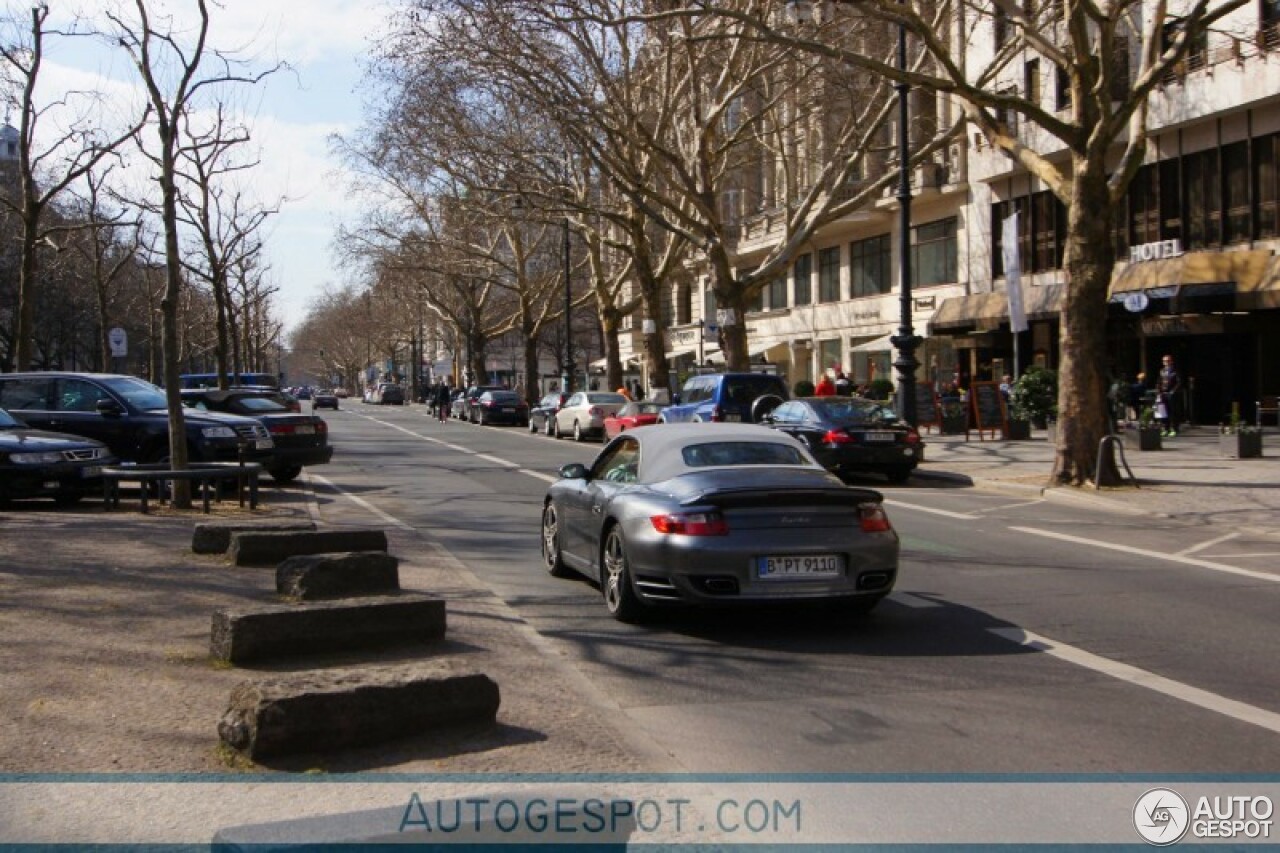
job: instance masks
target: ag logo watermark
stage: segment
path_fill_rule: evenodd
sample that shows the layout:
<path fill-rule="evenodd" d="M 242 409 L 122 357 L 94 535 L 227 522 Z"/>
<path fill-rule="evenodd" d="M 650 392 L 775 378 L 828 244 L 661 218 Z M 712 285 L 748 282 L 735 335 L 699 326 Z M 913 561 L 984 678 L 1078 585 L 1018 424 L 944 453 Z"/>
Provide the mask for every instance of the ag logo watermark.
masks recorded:
<path fill-rule="evenodd" d="M 1189 809 L 1185 800 L 1174 791 L 1164 788 L 1156 788 L 1148 791 L 1140 797 L 1134 807 L 1133 818 L 1135 827 L 1144 840 L 1154 845 L 1163 846 L 1175 843 L 1186 834 L 1189 824 Z"/>
<path fill-rule="evenodd" d="M 1193 809 L 1183 797 L 1171 789 L 1155 788 L 1144 793 L 1134 806 L 1133 819 L 1135 827 L 1142 838 L 1153 845 L 1164 846 L 1176 843 L 1189 832 L 1193 839 L 1241 839 L 1260 840 L 1270 838 L 1274 810 L 1272 800 L 1266 796 L 1199 796 Z"/>

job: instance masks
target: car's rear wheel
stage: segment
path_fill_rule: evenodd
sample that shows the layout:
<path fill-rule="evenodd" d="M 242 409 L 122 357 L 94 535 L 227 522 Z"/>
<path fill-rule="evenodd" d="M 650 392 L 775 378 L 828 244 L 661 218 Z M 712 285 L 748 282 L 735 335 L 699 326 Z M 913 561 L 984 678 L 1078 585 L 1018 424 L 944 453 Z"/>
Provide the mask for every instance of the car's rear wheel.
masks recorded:
<path fill-rule="evenodd" d="M 548 417 L 544 423 L 544 428 L 545 434 L 549 437 L 553 436 L 553 425 L 554 417 Z"/>
<path fill-rule="evenodd" d="M 559 441 L 563 437 L 560 429 L 558 419 L 553 419 L 551 430 L 551 436 Z"/>
<path fill-rule="evenodd" d="M 482 411 L 478 414 L 477 419 L 478 425 L 483 426 L 487 426 L 488 422 L 486 413 Z"/>
<path fill-rule="evenodd" d="M 302 467 L 297 465 L 269 469 L 269 473 L 275 482 L 282 483 L 287 483 L 296 479 L 302 471 Z"/>
<path fill-rule="evenodd" d="M 553 503 L 548 502 L 543 509 L 541 546 L 544 565 L 547 572 L 554 577 L 565 577 L 569 572 L 563 561 L 559 540 L 560 522 L 558 511 Z"/>
<path fill-rule="evenodd" d="M 886 472 L 886 476 L 889 482 L 893 484 L 900 484 L 906 482 L 911 475 L 912 469 L 908 467 L 898 468 Z"/>
<path fill-rule="evenodd" d="M 527 425 L 528 429 L 531 434 L 536 434 L 538 430 L 536 424 L 531 417 Z"/>
<path fill-rule="evenodd" d="M 586 438 L 579 422 L 575 420 L 573 427 L 573 437 L 576 442 L 583 442 Z"/>
<path fill-rule="evenodd" d="M 635 623 L 642 619 L 644 607 L 634 589 L 627 557 L 625 543 L 620 527 L 615 526 L 610 529 L 603 548 L 601 582 L 602 592 L 606 607 L 611 615 L 619 621 L 626 623 Z"/>

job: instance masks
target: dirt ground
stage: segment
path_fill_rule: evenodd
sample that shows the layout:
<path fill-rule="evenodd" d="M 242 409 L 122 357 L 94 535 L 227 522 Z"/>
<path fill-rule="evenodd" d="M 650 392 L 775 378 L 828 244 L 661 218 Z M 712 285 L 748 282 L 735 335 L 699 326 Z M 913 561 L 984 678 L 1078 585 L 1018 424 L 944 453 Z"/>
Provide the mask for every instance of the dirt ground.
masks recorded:
<path fill-rule="evenodd" d="M 208 516 L 167 510 L 147 516 L 131 511 L 106 513 L 92 504 L 71 512 L 35 506 L 0 513 L 0 771 L 15 773 L 94 772 L 360 771 L 449 772 L 620 772 L 645 770 L 608 721 L 607 709 L 583 700 L 563 668 L 545 657 L 508 609 L 447 556 L 416 537 L 410 543 L 392 536 L 392 552 L 401 556 L 401 585 L 405 589 L 442 595 L 448 602 L 448 633 L 444 642 L 388 653 L 310 657 L 258 669 L 235 668 L 212 660 L 208 653 L 211 614 L 218 606 L 275 600 L 273 570 L 232 567 L 222 556 L 193 555 L 190 550 L 191 528 Z M 233 685 L 258 675 L 340 666 L 407 665 L 444 654 L 463 661 L 499 682 L 502 700 L 497 727 L 422 736 L 341 754 L 296 756 L 259 768 L 221 745 L 215 731 Z M 267 509 L 253 517 L 290 516 Z M 221 509 L 224 518 L 240 511 Z"/>

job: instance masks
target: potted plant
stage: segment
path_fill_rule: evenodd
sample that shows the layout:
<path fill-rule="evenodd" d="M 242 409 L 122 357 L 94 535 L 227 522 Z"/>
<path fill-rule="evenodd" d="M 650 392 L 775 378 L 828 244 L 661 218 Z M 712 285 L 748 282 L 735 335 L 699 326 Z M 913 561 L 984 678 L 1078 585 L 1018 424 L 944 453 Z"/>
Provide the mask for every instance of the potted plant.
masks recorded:
<path fill-rule="evenodd" d="M 795 383 L 793 390 L 794 396 L 798 398 L 803 397 L 809 397 L 814 396 L 815 388 L 814 383 L 808 380 L 800 380 Z"/>
<path fill-rule="evenodd" d="M 1233 412 L 1230 421 L 1220 427 L 1219 444 L 1221 452 L 1228 458 L 1256 458 L 1262 456 L 1262 432 L 1257 426 L 1246 423 L 1239 418 L 1238 412 Z"/>
<path fill-rule="evenodd" d="M 1153 407 L 1144 405 L 1139 414 L 1138 425 L 1136 429 L 1125 431 L 1123 439 L 1127 448 L 1146 451 L 1162 449 L 1162 430 L 1155 420 Z"/>
<path fill-rule="evenodd" d="M 1027 440 L 1031 438 L 1031 423 L 1029 419 L 1015 418 L 1011 412 L 1005 426 L 1006 427 L 1004 437 L 1007 440 Z"/>
<path fill-rule="evenodd" d="M 959 434 L 967 432 L 967 409 L 965 403 L 955 398 L 944 398 L 940 404 L 940 413 L 941 419 L 940 430 L 941 434 Z"/>
<path fill-rule="evenodd" d="M 1026 420 L 1039 429 L 1046 428 L 1049 419 L 1056 416 L 1057 392 L 1058 394 L 1056 372 L 1034 364 L 1014 382 L 1010 392 L 1009 405 L 1011 418 L 1017 420 Z"/>

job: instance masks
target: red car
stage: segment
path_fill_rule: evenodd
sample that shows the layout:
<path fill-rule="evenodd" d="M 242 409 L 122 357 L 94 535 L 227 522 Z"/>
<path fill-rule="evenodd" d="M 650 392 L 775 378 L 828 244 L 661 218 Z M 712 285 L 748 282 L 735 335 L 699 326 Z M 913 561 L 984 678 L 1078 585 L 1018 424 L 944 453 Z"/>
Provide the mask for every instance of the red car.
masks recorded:
<path fill-rule="evenodd" d="M 604 421 L 604 432 L 606 441 L 629 429 L 650 425 L 657 423 L 659 414 L 667 405 L 655 402 L 641 401 L 626 404 L 614 415 L 607 416 Z"/>

